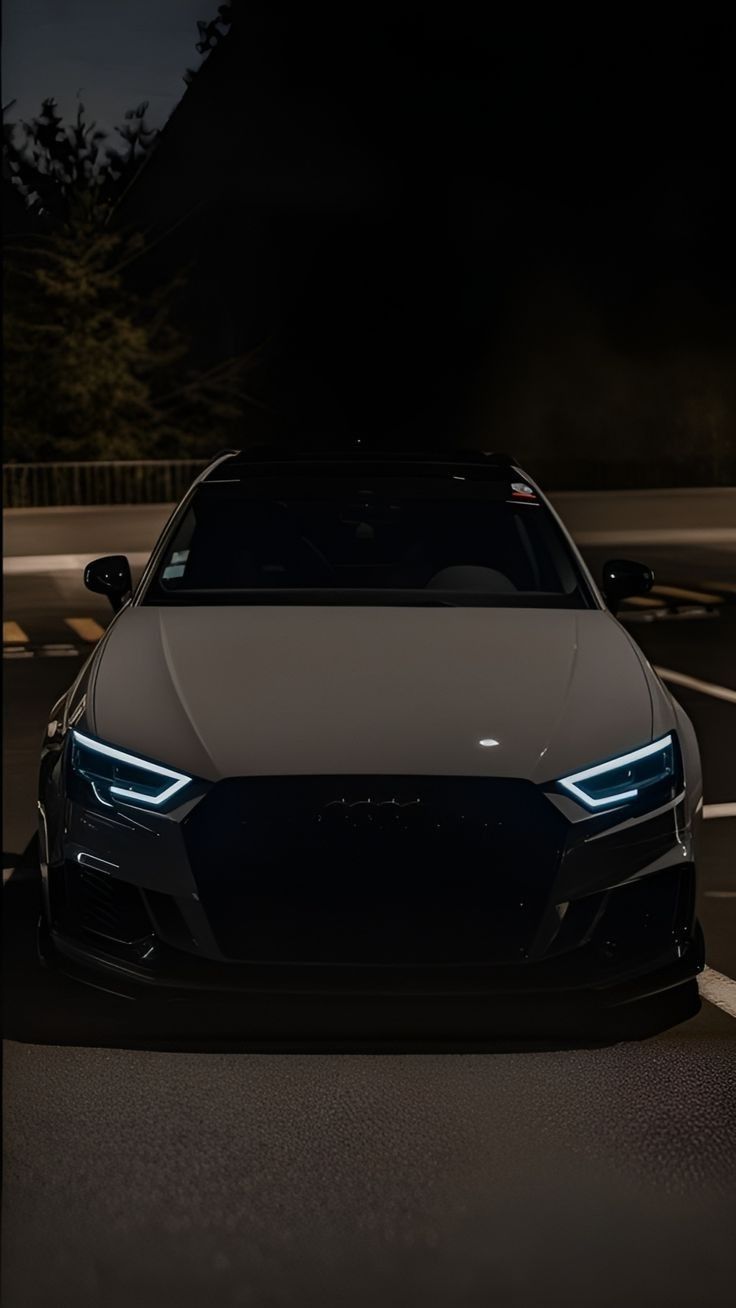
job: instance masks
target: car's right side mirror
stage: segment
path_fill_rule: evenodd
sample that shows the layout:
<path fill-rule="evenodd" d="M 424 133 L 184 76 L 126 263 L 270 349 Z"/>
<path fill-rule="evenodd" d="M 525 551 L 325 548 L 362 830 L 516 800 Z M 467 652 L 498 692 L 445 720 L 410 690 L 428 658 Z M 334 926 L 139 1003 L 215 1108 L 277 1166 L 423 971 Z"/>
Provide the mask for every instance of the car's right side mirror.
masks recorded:
<path fill-rule="evenodd" d="M 127 556 L 115 555 L 96 559 L 87 564 L 84 571 L 84 584 L 91 591 L 106 595 L 115 611 L 120 609 L 126 597 L 132 593 L 132 578 Z"/>
<path fill-rule="evenodd" d="M 611 559 L 604 564 L 602 575 L 602 589 L 609 608 L 615 613 L 618 609 L 622 600 L 635 596 L 645 596 L 651 589 L 654 579 L 654 572 L 646 565 L 635 561 L 623 559 Z"/>

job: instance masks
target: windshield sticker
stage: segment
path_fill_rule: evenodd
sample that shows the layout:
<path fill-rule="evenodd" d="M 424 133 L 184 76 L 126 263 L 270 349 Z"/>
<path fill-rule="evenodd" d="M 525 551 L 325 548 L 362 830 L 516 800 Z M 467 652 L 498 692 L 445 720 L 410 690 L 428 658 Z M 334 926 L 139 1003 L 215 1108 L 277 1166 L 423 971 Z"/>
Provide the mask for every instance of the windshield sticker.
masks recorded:
<path fill-rule="evenodd" d="M 513 503 L 526 503 L 539 505 L 539 501 L 536 493 L 532 487 L 525 483 L 511 483 L 511 499 L 506 502 Z"/>

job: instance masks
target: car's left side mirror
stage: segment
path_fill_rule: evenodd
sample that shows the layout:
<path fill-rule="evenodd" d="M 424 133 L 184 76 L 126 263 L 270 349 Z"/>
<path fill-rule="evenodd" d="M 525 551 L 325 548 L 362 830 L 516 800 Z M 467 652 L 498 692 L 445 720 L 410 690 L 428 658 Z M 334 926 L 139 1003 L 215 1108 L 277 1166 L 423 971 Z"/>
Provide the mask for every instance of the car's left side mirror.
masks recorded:
<path fill-rule="evenodd" d="M 623 559 L 611 559 L 604 564 L 602 576 L 602 588 L 607 604 L 614 613 L 618 610 L 621 601 L 627 598 L 646 595 L 651 589 L 654 579 L 654 572 L 646 565 L 635 561 Z"/>
<path fill-rule="evenodd" d="M 87 564 L 84 571 L 84 584 L 90 591 L 106 595 L 116 613 L 121 607 L 124 601 L 132 592 L 132 578 L 127 556 L 115 555 L 96 559 Z"/>

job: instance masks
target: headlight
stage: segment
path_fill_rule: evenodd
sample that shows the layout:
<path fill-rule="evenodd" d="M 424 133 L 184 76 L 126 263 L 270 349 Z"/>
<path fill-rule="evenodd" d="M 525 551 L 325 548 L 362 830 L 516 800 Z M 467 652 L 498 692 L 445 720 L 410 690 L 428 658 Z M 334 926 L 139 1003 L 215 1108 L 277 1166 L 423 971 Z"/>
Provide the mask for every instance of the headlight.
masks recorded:
<path fill-rule="evenodd" d="M 654 807 L 675 797 L 678 787 L 678 761 L 673 735 L 667 736 L 622 756 L 603 762 L 559 780 L 558 784 L 588 808 L 595 809 L 637 801 L 647 801 L 647 806 Z"/>
<path fill-rule="evenodd" d="M 166 803 L 193 780 L 190 776 L 129 754 L 74 730 L 72 734 L 71 764 L 73 771 L 86 779 L 93 788 L 98 799 L 103 803 L 112 803 L 112 797 L 159 807 Z"/>

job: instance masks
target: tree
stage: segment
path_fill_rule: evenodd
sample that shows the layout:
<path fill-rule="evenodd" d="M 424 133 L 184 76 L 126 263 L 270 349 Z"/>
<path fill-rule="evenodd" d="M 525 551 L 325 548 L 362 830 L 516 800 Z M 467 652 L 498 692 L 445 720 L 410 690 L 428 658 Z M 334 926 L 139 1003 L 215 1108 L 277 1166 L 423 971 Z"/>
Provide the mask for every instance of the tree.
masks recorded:
<path fill-rule="evenodd" d="M 40 230 L 53 230 L 73 219 L 75 206 L 82 196 L 88 215 L 92 201 L 99 224 L 106 222 L 115 203 L 156 141 L 158 132 L 148 127 L 144 118 L 149 105 L 146 101 L 126 113 L 124 125 L 115 129 L 125 143 L 126 149 L 101 148 L 108 134 L 86 119 L 85 105 L 79 102 L 75 122 L 65 125 L 53 97 L 43 100 L 39 116 L 20 124 L 24 139 L 19 145 L 16 139 L 18 124 L 7 119 L 12 103 L 3 109 L 3 173 L 25 204 L 31 225 Z"/>
<path fill-rule="evenodd" d="M 122 274 L 126 260 L 138 254 L 142 238 L 125 238 L 99 228 L 91 194 L 85 211 L 82 196 L 76 196 L 74 217 L 65 228 L 28 247 L 17 247 L 6 262 L 5 319 L 5 428 L 7 457 L 19 460 L 66 458 L 121 458 L 152 454 L 173 441 L 180 445 L 183 436 L 154 398 L 170 378 L 173 365 L 184 354 L 184 346 L 168 320 L 165 294 L 147 305 L 125 291 Z"/>
<path fill-rule="evenodd" d="M 84 105 L 79 103 L 74 123 L 65 125 L 52 98 L 44 100 L 39 115 L 22 126 L 25 140 L 16 143 L 16 124 L 4 120 L 4 182 L 23 203 L 27 220 L 20 234 L 10 233 L 5 241 L 4 390 L 6 457 L 13 459 L 124 457 L 138 455 L 166 438 L 168 425 L 151 400 L 157 376 L 166 385 L 173 363 L 185 350 L 168 320 L 165 291 L 147 306 L 126 289 L 123 278 L 124 267 L 144 249 L 143 237 L 114 234 L 106 224 L 116 197 L 155 138 L 145 124 L 145 104 L 130 113 L 123 135 L 128 151 L 101 153 L 105 134 L 86 118 Z"/>
<path fill-rule="evenodd" d="M 146 123 L 146 101 L 126 113 L 123 125 L 116 130 L 125 148 L 105 147 L 106 134 L 88 119 L 80 102 L 74 123 L 65 124 L 52 98 L 46 98 L 37 117 L 20 125 L 23 139 L 18 143 L 18 125 L 7 118 L 12 104 L 3 109 L 3 186 L 26 222 L 14 222 L 5 244 L 4 407 L 7 457 L 11 460 L 117 458 L 209 452 L 214 442 L 232 439 L 242 420 L 243 403 L 258 404 L 244 389 L 251 358 L 224 359 L 203 373 L 190 365 L 186 340 L 173 324 L 177 290 L 185 274 L 144 294 L 134 292 L 126 272 L 149 248 L 142 234 L 120 234 L 110 223 L 116 202 L 159 137 Z M 222 5 L 212 23 L 199 22 L 198 52 L 205 54 L 217 44 L 230 20 L 230 6 Z"/>
<path fill-rule="evenodd" d="M 222 40 L 224 33 L 223 29 L 230 26 L 232 19 L 232 4 L 220 4 L 216 18 L 210 21 L 201 20 L 197 22 L 199 37 L 195 48 L 199 54 L 206 55 Z M 185 84 L 190 85 L 198 70 L 187 68 L 184 75 Z"/>
<path fill-rule="evenodd" d="M 239 438 L 244 404 L 259 404 L 246 391 L 246 377 L 257 361 L 257 356 L 224 359 L 204 372 L 190 364 L 186 340 L 173 321 L 172 312 L 181 277 L 142 296 L 125 288 L 125 270 L 147 250 L 141 235 L 126 236 L 99 225 L 95 195 L 90 192 L 76 195 L 70 219 L 60 230 L 17 240 L 5 260 L 4 391 L 6 458 L 12 461 L 183 456 L 209 453 L 212 448 Z"/>
<path fill-rule="evenodd" d="M 17 124 L 6 117 L 14 102 L 3 108 L 3 178 L 24 201 L 32 219 L 53 226 L 69 218 L 69 210 L 81 190 L 95 195 L 101 221 L 106 221 L 112 208 L 156 143 L 160 132 L 148 126 L 146 119 L 149 103 L 145 101 L 125 112 L 123 124 L 114 128 L 124 146 L 104 145 L 108 134 L 85 118 L 85 106 L 79 102 L 75 122 L 65 125 L 53 97 L 43 100 L 39 116 L 20 124 L 24 139 L 19 143 L 16 139 Z M 223 39 L 232 21 L 232 3 L 220 4 L 214 19 L 197 21 L 198 37 L 195 48 L 205 58 Z M 183 79 L 188 85 L 198 70 L 187 69 Z"/>

